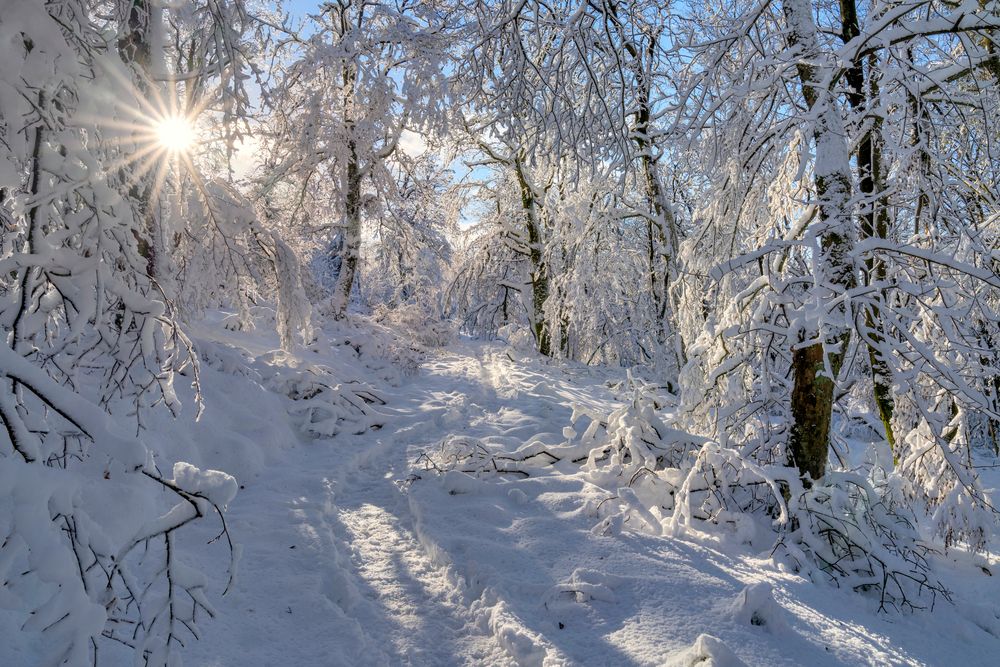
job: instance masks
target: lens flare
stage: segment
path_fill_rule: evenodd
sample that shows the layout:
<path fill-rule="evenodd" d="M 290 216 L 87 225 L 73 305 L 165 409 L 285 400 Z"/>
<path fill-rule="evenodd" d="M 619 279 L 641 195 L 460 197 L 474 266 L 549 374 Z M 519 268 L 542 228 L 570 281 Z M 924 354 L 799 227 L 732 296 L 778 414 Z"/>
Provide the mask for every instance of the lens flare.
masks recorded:
<path fill-rule="evenodd" d="M 188 118 L 178 115 L 162 119 L 156 126 L 156 133 L 157 141 L 162 148 L 174 153 L 187 153 L 193 146 L 196 139 L 194 128 L 192 123 Z"/>

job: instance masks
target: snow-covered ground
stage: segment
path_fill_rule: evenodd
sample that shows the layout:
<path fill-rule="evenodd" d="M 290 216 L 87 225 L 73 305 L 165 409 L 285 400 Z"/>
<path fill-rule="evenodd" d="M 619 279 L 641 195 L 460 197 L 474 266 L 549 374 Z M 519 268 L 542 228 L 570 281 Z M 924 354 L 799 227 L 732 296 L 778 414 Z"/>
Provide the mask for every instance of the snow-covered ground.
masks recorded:
<path fill-rule="evenodd" d="M 229 550 L 204 532 L 182 546 L 194 564 L 216 576 L 214 620 L 202 624 L 204 638 L 187 643 L 185 663 L 198 666 L 333 665 L 740 665 L 995 665 L 1000 654 L 1000 579 L 972 566 L 937 565 L 954 593 L 954 605 L 940 599 L 933 612 L 879 614 L 865 597 L 778 570 L 767 555 L 712 537 L 658 537 L 626 529 L 615 535 L 600 534 L 593 509 L 608 492 L 592 485 L 574 463 L 541 469 L 530 477 L 501 473 L 476 477 L 454 470 L 440 472 L 429 464 L 457 446 L 512 452 L 527 443 L 560 444 L 574 405 L 609 414 L 617 404 L 621 371 L 543 362 L 502 345 L 460 340 L 441 350 L 426 351 L 416 372 L 401 375 L 389 363 L 374 371 L 359 360 L 343 332 L 295 358 L 269 352 L 278 345 L 265 334 L 234 333 L 209 325 L 200 330 L 206 412 L 200 421 L 159 422 L 159 451 L 236 474 L 242 487 L 228 514 L 230 531 L 242 550 L 237 580 L 229 594 L 221 598 Z M 315 438 L 294 414 L 296 403 L 268 382 L 295 368 L 313 375 L 317 368 L 333 370 L 340 381 L 362 380 L 387 402 L 373 407 L 369 419 L 378 426 L 358 434 L 349 423 L 333 438 Z M 0 612 L 0 665 L 29 665 L 33 639 L 17 633 L 17 617 Z M 129 655 L 103 654 L 126 665 Z"/>

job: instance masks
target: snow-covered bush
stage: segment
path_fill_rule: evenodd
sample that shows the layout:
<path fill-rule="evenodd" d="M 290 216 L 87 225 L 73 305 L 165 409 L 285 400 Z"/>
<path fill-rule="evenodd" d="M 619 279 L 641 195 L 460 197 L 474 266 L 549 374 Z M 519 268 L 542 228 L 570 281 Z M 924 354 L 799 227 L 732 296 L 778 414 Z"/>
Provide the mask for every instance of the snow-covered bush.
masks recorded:
<path fill-rule="evenodd" d="M 602 518 L 595 530 L 603 535 L 620 531 L 625 525 L 656 534 L 678 534 L 684 531 L 718 532 L 754 547 L 770 549 L 778 563 L 818 579 L 877 595 L 880 609 L 909 610 L 933 605 L 938 595 L 949 597 L 946 589 L 935 577 L 926 556 L 930 550 L 916 531 L 916 516 L 908 510 L 909 505 L 897 503 L 902 478 L 894 473 L 876 488 L 861 475 L 831 471 L 822 482 L 804 488 L 796 468 L 775 463 L 770 456 L 758 462 L 754 451 L 772 453 L 767 448 L 736 450 L 670 428 L 660 419 L 659 405 L 632 379 L 632 398 L 605 421 L 592 420 L 582 440 L 596 443 L 584 465 L 589 480 L 611 494 L 592 507 L 590 512 Z"/>
<path fill-rule="evenodd" d="M 737 451 L 724 449 L 713 443 L 705 444 L 676 494 L 673 514 L 663 523 L 670 532 L 709 526 L 729 527 L 731 533 L 741 540 L 760 543 L 776 532 L 778 539 L 771 538 L 771 551 L 778 563 L 857 591 L 873 591 L 879 600 L 879 609 L 911 610 L 933 605 L 938 595 L 948 598 L 948 591 L 935 577 L 926 557 L 930 549 L 917 533 L 914 516 L 901 507 L 894 509 L 884 501 L 892 492 L 886 487 L 881 494 L 863 476 L 844 472 L 829 472 L 822 482 L 804 488 L 794 467 L 753 464 Z"/>
<path fill-rule="evenodd" d="M 313 438 L 330 438 L 342 432 L 358 434 L 383 425 L 386 419 L 375 408 L 386 403 L 373 388 L 361 380 L 340 380 L 335 370 L 314 364 L 302 363 L 279 352 L 264 356 L 257 368 L 266 387 L 291 399 L 289 410 L 298 423 L 299 429 Z"/>
<path fill-rule="evenodd" d="M 536 344 L 533 335 L 528 327 L 520 323 L 512 322 L 499 327 L 496 331 L 496 335 L 499 339 L 507 342 L 510 346 L 516 350 L 524 352 L 534 351 Z"/>
<path fill-rule="evenodd" d="M 792 498 L 790 511 L 793 518 L 790 529 L 781 546 L 796 545 L 811 560 L 810 570 L 840 585 L 864 592 L 871 591 L 879 598 L 879 610 L 884 611 L 891 607 L 898 611 L 932 607 L 939 594 L 949 600 L 948 590 L 935 577 L 926 558 L 930 549 L 919 537 L 913 519 L 888 509 L 880 496 L 864 478 L 846 473 L 831 473 L 823 484 L 805 490 Z M 788 558 L 795 559 L 795 548 L 788 548 Z"/>
<path fill-rule="evenodd" d="M 510 474 L 524 478 L 529 474 L 523 470 L 523 461 L 521 457 L 509 455 L 477 439 L 464 436 L 448 435 L 435 446 L 421 453 L 415 462 L 425 470 L 443 474 L 454 472 L 463 473 L 477 478 L 501 474 Z"/>
<path fill-rule="evenodd" d="M 382 305 L 376 306 L 373 316 L 376 321 L 392 328 L 416 343 L 427 348 L 437 348 L 444 347 L 454 340 L 457 333 L 457 324 L 454 320 L 444 319 L 438 314 L 431 312 L 424 306 L 418 303 L 408 303 L 393 307 Z"/>
<path fill-rule="evenodd" d="M 392 386 L 398 386 L 406 376 L 411 376 L 418 372 L 426 351 L 421 345 L 416 344 L 406 333 L 378 323 L 371 319 L 358 317 L 352 322 L 339 322 L 334 329 L 333 343 L 344 346 L 352 351 L 358 363 L 363 365 L 368 375 Z"/>
<path fill-rule="evenodd" d="M 641 473 L 653 474 L 667 468 L 680 468 L 696 446 L 696 441 L 687 434 L 668 427 L 657 413 L 666 407 L 666 397 L 659 393 L 658 388 L 641 380 L 629 372 L 624 390 L 625 400 L 622 406 L 607 416 L 600 442 L 591 449 L 585 467 L 595 479 L 610 477 L 632 480 Z M 579 416 L 576 412 L 571 420 L 575 423 Z"/>

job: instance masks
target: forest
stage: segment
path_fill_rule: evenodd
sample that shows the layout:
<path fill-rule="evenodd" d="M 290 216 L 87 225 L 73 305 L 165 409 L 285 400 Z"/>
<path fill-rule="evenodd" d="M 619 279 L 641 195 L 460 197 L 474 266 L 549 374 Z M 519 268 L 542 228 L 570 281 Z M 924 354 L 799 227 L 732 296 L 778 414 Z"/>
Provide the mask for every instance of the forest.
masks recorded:
<path fill-rule="evenodd" d="M 675 667 L 786 665 L 996 665 L 1000 654 L 1000 145 L 1000 0 L 0 0 L 0 665 L 317 665 L 669 665 Z"/>

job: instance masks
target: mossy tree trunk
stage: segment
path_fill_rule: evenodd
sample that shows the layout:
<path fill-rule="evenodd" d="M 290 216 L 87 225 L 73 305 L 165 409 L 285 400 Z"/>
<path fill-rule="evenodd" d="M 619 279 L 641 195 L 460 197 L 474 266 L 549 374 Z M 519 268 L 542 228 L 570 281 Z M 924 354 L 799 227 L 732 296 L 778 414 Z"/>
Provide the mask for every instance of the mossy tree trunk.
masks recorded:
<path fill-rule="evenodd" d="M 879 85 L 872 74 L 866 82 L 863 56 L 858 55 L 846 71 L 845 78 L 848 85 L 847 100 L 854 112 L 870 114 L 870 125 L 858 144 L 855 153 L 859 178 L 858 186 L 863 198 L 860 220 L 861 238 L 886 238 L 888 231 L 888 212 L 883 193 L 885 189 L 882 168 L 882 116 L 878 111 L 870 108 L 870 102 L 876 99 Z M 895 439 L 891 423 L 894 410 L 891 372 L 883 351 L 885 336 L 880 314 L 884 290 L 875 291 L 874 303 L 865 310 L 866 344 L 873 385 L 873 396 L 885 433 L 888 444 L 894 456 L 896 452 Z M 855 0 L 840 0 L 841 18 L 841 36 L 845 44 L 860 35 L 860 24 Z M 864 280 L 866 285 L 885 283 L 887 276 L 884 262 L 876 257 L 870 257 L 865 260 Z M 869 71 L 873 73 L 878 70 L 877 56 L 872 54 Z"/>
<path fill-rule="evenodd" d="M 857 285 L 851 251 L 854 233 L 851 211 L 852 179 L 849 151 L 839 104 L 831 90 L 823 65 L 811 3 L 806 0 L 784 0 L 783 10 L 787 25 L 789 46 L 796 59 L 796 68 L 802 95 L 811 114 L 812 136 L 815 150 L 814 183 L 818 212 L 815 232 L 820 244 L 814 262 L 814 296 L 821 309 Z M 850 333 L 844 325 L 843 306 L 838 306 L 831 314 L 815 313 L 792 353 L 793 384 L 790 406 L 793 421 L 789 441 L 789 462 L 796 467 L 807 484 L 821 479 L 825 473 L 829 447 L 835 380 L 841 368 Z"/>

